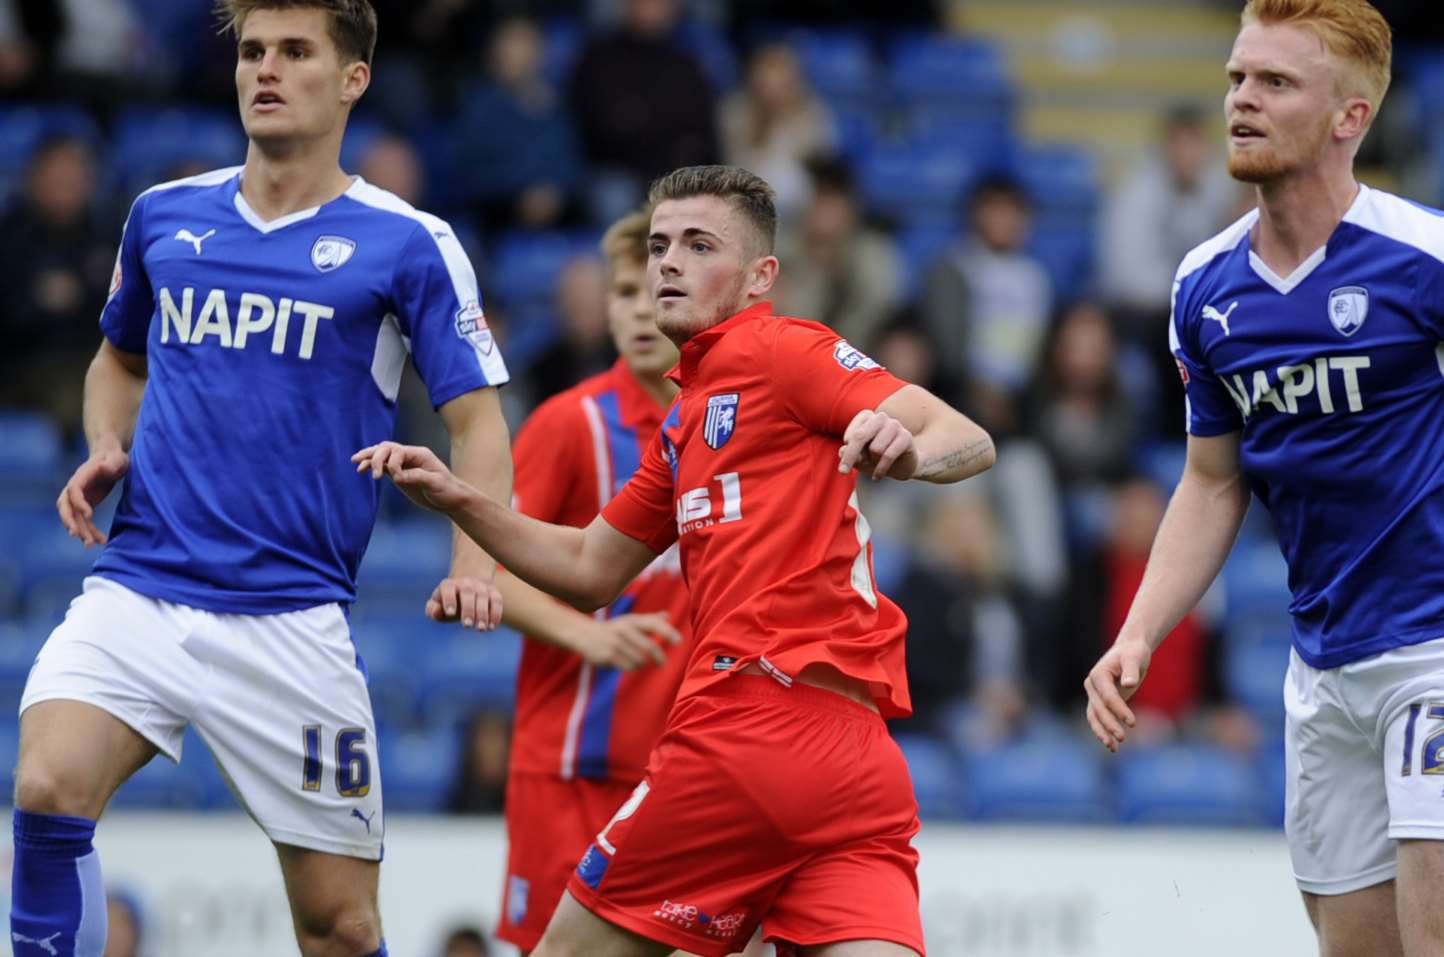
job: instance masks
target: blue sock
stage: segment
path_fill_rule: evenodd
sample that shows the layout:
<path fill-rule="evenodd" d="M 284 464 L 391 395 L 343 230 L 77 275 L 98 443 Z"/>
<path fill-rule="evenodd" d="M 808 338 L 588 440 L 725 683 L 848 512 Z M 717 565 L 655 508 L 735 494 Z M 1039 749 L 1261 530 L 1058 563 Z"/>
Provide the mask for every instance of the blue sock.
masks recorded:
<path fill-rule="evenodd" d="M 379 949 L 367 955 L 363 955 L 363 957 L 389 957 L 386 945 L 383 938 Z"/>
<path fill-rule="evenodd" d="M 17 808 L 14 812 L 14 852 L 12 876 L 11 937 L 16 957 L 39 957 L 43 954 L 59 957 L 102 957 L 107 931 L 106 899 L 97 855 L 92 844 L 96 822 L 83 818 L 30 813 Z"/>

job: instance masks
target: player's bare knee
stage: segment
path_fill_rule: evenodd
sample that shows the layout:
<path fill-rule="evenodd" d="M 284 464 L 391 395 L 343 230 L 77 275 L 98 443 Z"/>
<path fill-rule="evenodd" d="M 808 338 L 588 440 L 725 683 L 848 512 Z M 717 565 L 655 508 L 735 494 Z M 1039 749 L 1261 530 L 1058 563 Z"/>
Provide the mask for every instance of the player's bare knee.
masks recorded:
<path fill-rule="evenodd" d="M 344 910 L 329 916 L 316 915 L 303 921 L 299 931 L 300 945 L 304 957 L 364 957 L 375 952 L 380 947 L 381 933 L 379 917 L 373 908 L 356 908 Z"/>
<path fill-rule="evenodd" d="M 94 819 L 98 818 L 108 797 L 97 784 L 60 771 L 43 760 L 26 759 L 16 768 L 14 802 L 16 808 L 32 813 L 73 816 Z"/>

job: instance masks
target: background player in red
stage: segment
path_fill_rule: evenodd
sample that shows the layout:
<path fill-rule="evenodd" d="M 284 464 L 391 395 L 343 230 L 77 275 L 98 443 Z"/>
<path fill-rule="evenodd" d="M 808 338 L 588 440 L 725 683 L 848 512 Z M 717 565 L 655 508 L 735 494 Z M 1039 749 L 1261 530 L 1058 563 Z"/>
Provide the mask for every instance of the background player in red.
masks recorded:
<path fill-rule="evenodd" d="M 679 697 L 641 783 L 584 855 L 535 955 L 660 955 L 675 947 L 714 957 L 740 949 L 758 923 L 781 952 L 834 957 L 923 954 L 912 837 L 919 826 L 906 763 L 880 719 L 908 714 L 901 611 L 875 590 L 868 525 L 857 508 L 855 469 L 879 478 L 958 482 L 991 466 L 994 448 L 986 432 L 920 387 L 904 384 L 822 325 L 773 315 L 766 299 L 780 268 L 772 249 L 776 220 L 771 188 L 752 173 L 729 167 L 688 167 L 655 182 L 647 274 L 663 332 L 681 345 L 680 392 L 635 476 L 586 529 L 544 524 L 512 511 L 456 479 L 429 450 L 384 443 L 357 452 L 358 470 L 388 475 L 417 503 L 443 512 L 520 577 L 579 604 L 596 607 L 609 602 L 659 554 L 678 541 L 692 606 L 693 648 Z"/>
<path fill-rule="evenodd" d="M 503 572 L 496 583 L 504 598 L 505 622 L 527 634 L 519 675 L 506 809 L 509 852 L 502 915 L 496 935 L 528 952 L 537 945 L 576 864 L 590 841 L 643 778 L 647 756 L 660 734 L 682 678 L 687 651 L 677 646 L 687 625 L 686 595 L 677 548 L 671 548 L 648 567 L 603 613 L 589 617 Z M 616 222 L 601 240 L 609 275 L 607 308 L 612 338 L 620 357 L 613 368 L 547 400 L 530 417 L 515 441 L 514 508 L 538 520 L 584 528 L 632 475 L 678 389 L 665 375 L 678 361 L 677 347 L 659 332 L 645 276 L 649 216 L 637 211 Z"/>

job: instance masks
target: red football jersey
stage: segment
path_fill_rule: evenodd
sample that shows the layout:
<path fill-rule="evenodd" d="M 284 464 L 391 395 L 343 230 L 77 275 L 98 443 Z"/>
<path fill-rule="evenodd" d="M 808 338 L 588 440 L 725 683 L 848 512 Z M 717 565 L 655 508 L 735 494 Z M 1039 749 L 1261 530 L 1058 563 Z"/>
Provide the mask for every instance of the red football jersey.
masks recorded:
<path fill-rule="evenodd" d="M 774 315 L 765 301 L 690 339 L 673 374 L 683 387 L 635 475 L 602 513 L 609 524 L 661 554 L 677 541 L 691 598 L 693 649 L 679 696 L 684 697 L 753 662 L 785 685 L 809 663 L 826 663 L 868 685 L 883 717 L 905 716 L 911 711 L 904 666 L 905 615 L 875 588 L 869 526 L 857 507 L 857 473 L 839 474 L 837 457 L 843 431 L 859 411 L 874 408 L 905 385 L 823 325 Z"/>
<path fill-rule="evenodd" d="M 526 640 L 518 673 L 511 771 L 640 782 L 650 750 L 660 734 L 682 678 L 687 656 L 686 646 L 669 649 L 667 664 L 625 673 L 609 668 L 595 668 L 576 655 L 540 641 Z M 584 528 L 635 472 L 665 413 L 620 360 L 611 369 L 549 399 L 533 412 L 515 441 L 514 508 L 541 521 Z M 665 612 L 685 638 L 689 630 L 686 592 L 676 549 L 664 552 L 604 613 L 607 617 L 628 613 Z"/>

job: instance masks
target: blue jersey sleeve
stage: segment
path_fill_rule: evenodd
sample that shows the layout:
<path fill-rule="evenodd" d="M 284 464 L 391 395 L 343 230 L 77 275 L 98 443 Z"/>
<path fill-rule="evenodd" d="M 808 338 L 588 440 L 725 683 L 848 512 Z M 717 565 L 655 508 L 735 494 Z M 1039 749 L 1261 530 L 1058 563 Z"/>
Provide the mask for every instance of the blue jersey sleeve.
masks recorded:
<path fill-rule="evenodd" d="M 432 224 L 419 225 L 406 244 L 397 267 L 393 297 L 403 332 L 407 336 L 416 368 L 426 386 L 435 408 L 466 392 L 507 382 L 510 378 L 498 346 L 487 325 L 474 271 L 453 231 L 438 219 Z"/>
<path fill-rule="evenodd" d="M 1240 430 L 1243 425 L 1242 416 L 1228 389 L 1208 365 L 1198 346 L 1196 310 L 1191 308 L 1186 284 L 1180 279 L 1174 282 L 1172 312 L 1170 316 L 1170 347 L 1177 363 L 1186 398 L 1186 430 L 1189 435 L 1208 437 Z"/>
<path fill-rule="evenodd" d="M 136 354 L 146 354 L 149 328 L 154 312 L 154 296 L 143 262 L 144 239 L 142 222 L 144 199 L 144 195 L 134 202 L 124 226 L 108 297 L 100 318 L 101 329 L 108 341 L 120 351 Z"/>

